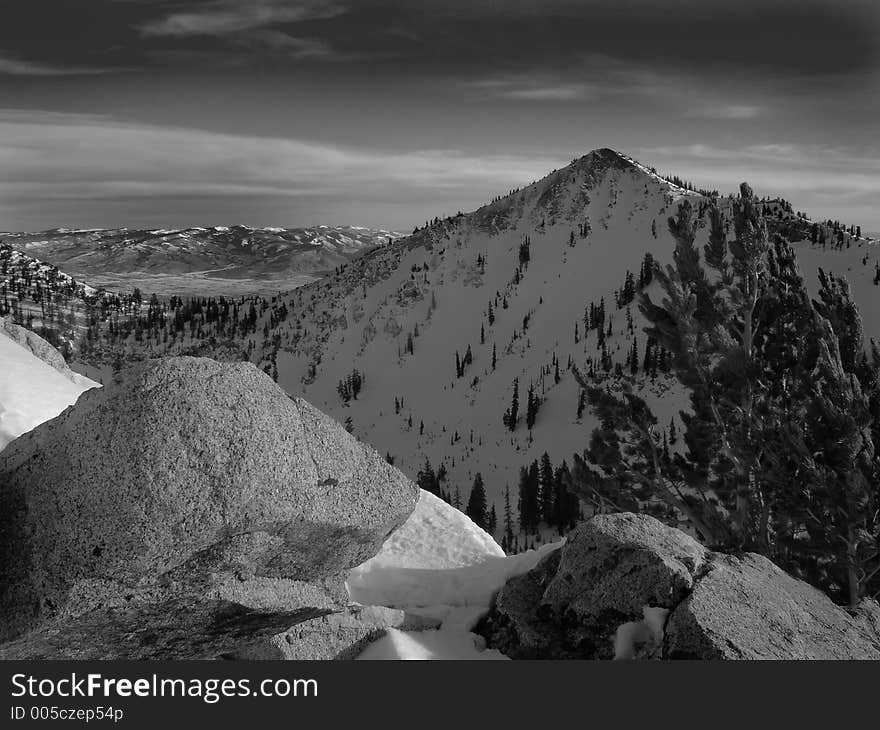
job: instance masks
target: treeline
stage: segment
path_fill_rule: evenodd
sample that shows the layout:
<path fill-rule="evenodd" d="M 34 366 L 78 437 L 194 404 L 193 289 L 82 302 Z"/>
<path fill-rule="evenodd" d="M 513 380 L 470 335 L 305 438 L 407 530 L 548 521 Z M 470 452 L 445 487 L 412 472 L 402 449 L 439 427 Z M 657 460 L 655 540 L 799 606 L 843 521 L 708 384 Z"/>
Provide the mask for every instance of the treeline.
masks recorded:
<path fill-rule="evenodd" d="M 464 513 L 478 526 L 494 536 L 501 532 L 501 547 L 508 553 L 518 552 L 530 544 L 528 539 L 537 537 L 541 524 L 554 529 L 561 535 L 573 528 L 582 516 L 579 499 L 569 488 L 571 478 L 566 461 L 554 468 L 546 451 L 540 460 L 521 468 L 515 514 L 512 505 L 509 485 L 505 487 L 504 508 L 501 525 L 494 504 L 488 505 L 484 480 L 480 472 L 476 473 L 466 500 L 457 485 L 450 485 L 446 468 L 444 463 L 435 472 L 428 458 L 417 474 L 416 481 L 420 488 L 433 494 Z"/>

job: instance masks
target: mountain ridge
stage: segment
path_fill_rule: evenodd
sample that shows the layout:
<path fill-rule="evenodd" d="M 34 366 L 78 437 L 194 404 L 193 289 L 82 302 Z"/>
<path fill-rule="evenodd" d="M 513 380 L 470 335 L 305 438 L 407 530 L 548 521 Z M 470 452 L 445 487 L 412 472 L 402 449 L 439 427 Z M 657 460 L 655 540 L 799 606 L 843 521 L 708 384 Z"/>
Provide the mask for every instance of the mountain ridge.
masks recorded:
<path fill-rule="evenodd" d="M 117 360 L 183 353 L 219 354 L 229 345 L 272 375 L 289 394 L 305 397 L 381 451 L 413 479 L 425 475 L 427 459 L 434 474 L 445 473 L 438 488 L 463 507 L 477 472 L 484 479 L 488 502 L 501 521 L 508 488 L 515 508 L 520 468 L 547 455 L 554 467 L 585 447 L 597 420 L 583 405 L 571 365 L 617 388 L 630 381 L 647 400 L 667 429 L 687 403 L 684 390 L 663 368 L 663 353 L 650 345 L 642 330 L 644 322 L 632 302 L 637 291 L 655 286 L 645 272 L 670 262 L 674 243 L 665 223 L 687 199 L 698 222 L 698 247 L 706 241 L 709 197 L 728 211 L 735 198 L 703 194 L 672 182 L 623 154 L 602 147 L 533 182 L 466 213 L 440 218 L 406 236 L 353 258 L 321 279 L 288 292 L 224 302 L 182 301 L 124 309 L 92 324 L 74 365 L 95 380 L 109 377 Z M 820 266 L 851 277 L 869 333 L 880 334 L 880 308 L 872 306 L 878 247 L 838 227 L 821 222 L 824 244 L 808 240 L 815 222 L 794 212 L 784 199 L 766 200 L 759 203 L 767 226 L 794 239 L 808 280 Z M 513 428 L 504 422 L 512 404 L 514 381 L 519 383 L 519 413 Z M 527 414 L 530 389 L 538 403 L 530 418 Z"/>

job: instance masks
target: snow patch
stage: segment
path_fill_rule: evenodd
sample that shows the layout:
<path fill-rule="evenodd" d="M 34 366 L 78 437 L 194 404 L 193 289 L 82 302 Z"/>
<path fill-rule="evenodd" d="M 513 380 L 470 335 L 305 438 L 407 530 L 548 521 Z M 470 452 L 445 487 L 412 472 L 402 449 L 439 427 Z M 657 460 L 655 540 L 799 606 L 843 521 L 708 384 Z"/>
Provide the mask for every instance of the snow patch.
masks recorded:
<path fill-rule="evenodd" d="M 351 599 L 364 605 L 382 605 L 441 620 L 440 630 L 417 632 L 391 631 L 365 651 L 361 658 L 396 659 L 477 659 L 505 658 L 497 652 L 485 651 L 485 643 L 472 632 L 479 620 L 487 613 L 497 591 L 511 578 L 531 570 L 545 556 L 562 545 L 562 541 L 507 557 L 498 544 L 463 513 L 423 489 L 416 509 L 404 525 L 390 537 L 376 556 L 351 571 L 346 585 Z"/>
<path fill-rule="evenodd" d="M 442 630 L 432 630 L 420 632 L 406 632 L 395 629 L 389 629 L 386 635 L 366 648 L 356 659 L 361 660 L 502 660 L 509 659 L 496 650 L 487 650 L 483 638 L 473 634 L 456 633 Z"/>
<path fill-rule="evenodd" d="M 639 621 L 628 622 L 620 625 L 615 634 L 615 649 L 614 660 L 620 660 L 633 659 L 637 658 L 637 654 L 652 654 L 662 646 L 665 625 L 669 610 L 665 608 L 645 606 L 643 610 L 643 619 Z"/>
<path fill-rule="evenodd" d="M 4 334 L 0 332 L 0 452 L 11 441 L 42 423 L 55 417 L 76 401 L 82 392 L 99 385 L 93 381 L 78 375 L 75 383 Z"/>

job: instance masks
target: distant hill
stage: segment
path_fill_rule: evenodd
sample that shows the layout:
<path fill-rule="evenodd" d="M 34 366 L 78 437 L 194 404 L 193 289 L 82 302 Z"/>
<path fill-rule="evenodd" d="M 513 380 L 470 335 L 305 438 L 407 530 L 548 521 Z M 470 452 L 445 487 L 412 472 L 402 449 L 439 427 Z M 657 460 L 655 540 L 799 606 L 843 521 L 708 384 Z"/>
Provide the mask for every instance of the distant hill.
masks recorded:
<path fill-rule="evenodd" d="M 73 277 L 86 280 L 94 286 L 117 290 L 130 290 L 136 287 L 147 293 L 166 295 L 202 292 L 234 294 L 276 291 L 297 286 L 325 273 L 363 253 L 400 236 L 392 231 L 356 227 L 258 228 L 237 225 L 173 229 L 57 229 L 35 233 L 0 233 L 0 239 L 22 253 L 61 268 Z"/>

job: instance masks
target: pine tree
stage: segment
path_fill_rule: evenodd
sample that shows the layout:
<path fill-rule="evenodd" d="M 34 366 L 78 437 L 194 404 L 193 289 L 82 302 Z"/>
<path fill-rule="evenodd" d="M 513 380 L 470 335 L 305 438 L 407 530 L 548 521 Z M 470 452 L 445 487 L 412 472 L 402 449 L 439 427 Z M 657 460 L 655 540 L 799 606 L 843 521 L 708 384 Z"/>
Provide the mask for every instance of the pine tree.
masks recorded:
<path fill-rule="evenodd" d="M 518 418 L 518 409 L 519 405 L 518 400 L 518 378 L 515 378 L 513 382 L 513 394 L 510 408 L 505 413 L 502 420 L 504 425 L 510 430 L 514 431 L 516 427 Z"/>
<path fill-rule="evenodd" d="M 536 460 L 528 468 L 524 467 L 520 469 L 519 503 L 520 527 L 528 534 L 536 533 L 540 519 L 539 484 L 539 468 Z"/>
<path fill-rule="evenodd" d="M 530 430 L 534 427 L 541 400 L 534 394 L 534 385 L 530 384 L 527 396 L 527 403 L 526 424 L 528 429 Z"/>
<path fill-rule="evenodd" d="M 691 392 L 691 409 L 680 414 L 685 452 L 664 457 L 654 415 L 643 401 L 626 389 L 619 395 L 593 387 L 587 394 L 601 421 L 583 458 L 576 458 L 572 481 L 585 499 L 604 508 L 641 509 L 660 503 L 665 519 L 686 518 L 709 545 L 760 552 L 851 605 L 876 587 L 880 570 L 880 466 L 874 445 L 880 442 L 880 356 L 865 356 L 860 318 L 844 281 L 820 273 L 820 301 L 811 301 L 790 245 L 778 235 L 771 244 L 764 222 L 757 214 L 752 190 L 743 184 L 733 215 L 734 240 L 726 241 L 723 218 L 713 203 L 710 207 L 710 237 L 704 249 L 705 267 L 694 244 L 696 226 L 689 203 L 682 203 L 669 228 L 676 241 L 673 265 L 656 272 L 665 296 L 661 306 L 643 295 L 639 306 L 649 323 L 648 334 L 656 340 L 680 382 Z"/>
<path fill-rule="evenodd" d="M 584 389 L 580 389 L 579 392 L 577 408 L 577 418 L 579 421 L 582 417 L 584 409 L 586 405 L 586 392 Z"/>
<path fill-rule="evenodd" d="M 479 527 L 483 529 L 487 529 L 487 504 L 485 491 L 483 481 L 481 474 L 477 472 L 473 484 L 467 506 L 465 512 L 470 519 Z"/>
<path fill-rule="evenodd" d="M 504 538 L 509 550 L 512 545 L 514 537 L 513 522 L 512 512 L 510 498 L 510 492 L 509 485 L 505 485 L 504 516 Z"/>
<path fill-rule="evenodd" d="M 416 480 L 417 485 L 422 489 L 438 496 L 440 496 L 439 482 L 434 471 L 429 459 L 426 458 L 425 463 L 421 470 L 417 473 Z"/>
<path fill-rule="evenodd" d="M 555 506 L 556 488 L 552 464 L 548 453 L 544 452 L 541 458 L 539 476 L 539 492 L 540 512 L 543 520 L 548 524 L 553 524 L 555 515 Z"/>

